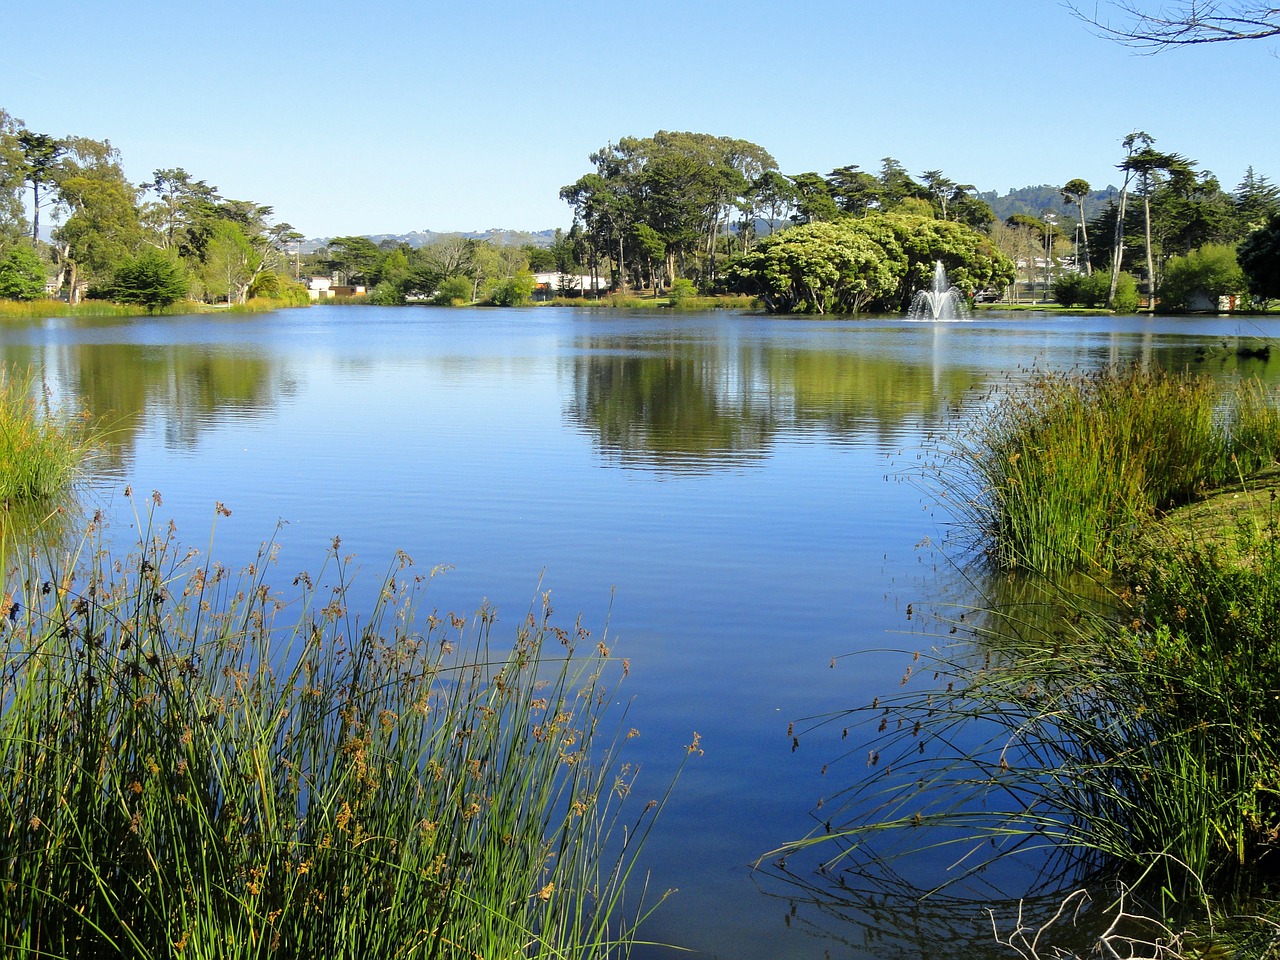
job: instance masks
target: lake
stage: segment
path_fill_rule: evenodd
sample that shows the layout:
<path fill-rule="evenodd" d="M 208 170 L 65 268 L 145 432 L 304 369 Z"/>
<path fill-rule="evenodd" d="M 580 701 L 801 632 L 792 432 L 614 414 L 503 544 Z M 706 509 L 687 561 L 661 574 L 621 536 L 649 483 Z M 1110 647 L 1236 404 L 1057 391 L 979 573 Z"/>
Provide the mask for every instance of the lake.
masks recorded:
<path fill-rule="evenodd" d="M 837 956 L 972 955 L 955 944 L 990 940 L 987 916 L 804 891 L 750 870 L 764 853 L 815 828 L 814 805 L 866 773 L 856 734 L 843 743 L 837 730 L 793 743 L 790 722 L 863 703 L 898 686 L 906 652 L 930 641 L 907 610 L 958 597 L 947 515 L 929 470 L 935 441 L 980 415 L 992 389 L 1035 369 L 1087 368 L 1128 361 L 1275 377 L 1265 362 L 1236 360 L 1236 339 L 1276 335 L 1275 321 L 982 314 L 966 323 L 782 319 L 747 314 L 545 308 L 511 310 L 320 306 L 262 315 L 18 321 L 0 329 L 5 364 L 35 370 L 56 398 L 78 397 L 113 425 L 109 449 L 84 495 L 109 518 L 111 536 L 127 544 L 151 490 L 161 494 L 156 517 L 173 520 L 181 540 L 239 566 L 275 537 L 282 589 L 297 571 L 317 569 L 336 535 L 370 597 L 399 549 L 423 570 L 444 567 L 426 589 L 425 606 L 467 614 L 486 600 L 498 608 L 497 636 L 513 631 L 541 591 L 550 591 L 558 620 L 568 627 L 577 617 L 631 663 L 618 708 L 640 733 L 627 756 L 642 765 L 638 794 L 660 797 L 696 731 L 704 754 L 690 758 L 646 850 L 651 893 L 677 889 L 643 930 L 649 939 L 740 960 Z M 645 958 L 682 955 L 646 947 Z"/>

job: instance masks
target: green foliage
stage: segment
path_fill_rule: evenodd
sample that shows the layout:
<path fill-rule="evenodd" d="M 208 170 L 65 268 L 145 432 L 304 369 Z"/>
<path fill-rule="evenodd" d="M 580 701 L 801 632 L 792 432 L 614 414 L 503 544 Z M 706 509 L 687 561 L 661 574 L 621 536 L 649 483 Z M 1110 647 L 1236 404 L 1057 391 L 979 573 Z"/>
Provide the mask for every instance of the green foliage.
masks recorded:
<path fill-rule="evenodd" d="M 1240 245 L 1237 253 L 1239 264 L 1247 278 L 1250 293 L 1263 300 L 1280 298 L 1280 215 L 1274 215 L 1266 225 L 1249 235 Z"/>
<path fill-rule="evenodd" d="M 514 275 L 497 281 L 491 288 L 489 294 L 489 301 L 496 306 L 509 307 L 526 305 L 531 301 L 536 285 L 533 275 L 527 269 L 519 271 Z"/>
<path fill-rule="evenodd" d="M 47 500 L 65 491 L 77 476 L 94 443 L 86 418 L 53 408 L 30 376 L 16 376 L 7 370 L 0 370 L 0 504 Z"/>
<path fill-rule="evenodd" d="M 21 569 L 4 587 L 23 602 L 0 640 L 0 863 L 6 895 L 0 899 L 0 939 L 9 951 L 31 957 L 443 957 L 603 958 L 626 954 L 645 908 L 633 902 L 624 916 L 623 889 L 661 799 L 625 823 L 620 816 L 635 773 L 619 759 L 627 735 L 608 726 L 615 682 L 625 671 L 585 629 L 556 627 L 546 603 L 532 610 L 504 645 L 490 638 L 495 611 L 464 617 L 415 616 L 419 577 L 402 554 L 368 610 L 348 617 L 350 583 L 337 541 L 315 581 L 305 572 L 294 578 L 296 597 L 286 605 L 265 581 L 275 556 L 269 548 L 239 576 L 149 531 L 134 555 L 109 558 L 87 543 L 82 568 Z"/>
<path fill-rule="evenodd" d="M 1167 262 L 1159 292 L 1162 306 L 1172 310 L 1190 310 L 1197 297 L 1206 297 L 1215 311 L 1220 297 L 1244 292 L 1246 283 L 1233 247 L 1219 244 L 1211 244 L 1200 248 L 1183 257 L 1173 257 Z"/>
<path fill-rule="evenodd" d="M 988 286 L 1005 286 L 1013 277 L 1013 264 L 981 234 L 964 225 L 923 216 L 894 213 L 808 224 L 775 233 L 761 240 L 753 250 L 735 260 L 728 272 L 732 288 L 759 297 L 770 312 L 860 312 L 866 309 L 903 310 L 913 293 L 931 283 L 936 262 L 942 261 L 955 285 L 969 291 Z"/>
<path fill-rule="evenodd" d="M 43 298 L 46 293 L 45 287 L 47 278 L 45 265 L 35 250 L 28 245 L 20 242 L 14 244 L 0 261 L 0 299 L 28 301 Z"/>
<path fill-rule="evenodd" d="M 110 297 L 118 302 L 145 306 L 151 313 L 188 297 L 190 281 L 184 266 L 174 255 L 152 248 L 146 248 L 136 256 L 127 258 L 116 270 L 114 280 L 110 287 Z"/>
<path fill-rule="evenodd" d="M 467 278 L 460 276 L 449 276 L 442 280 L 432 298 L 432 303 L 443 306 L 455 306 L 470 303 L 472 298 L 472 284 Z"/>
<path fill-rule="evenodd" d="M 698 294 L 693 280 L 683 279 L 674 280 L 668 292 L 669 301 L 672 306 L 679 307 L 687 304 Z"/>
<path fill-rule="evenodd" d="M 1081 306 L 1092 309 L 1103 306 L 1109 293 L 1110 277 L 1108 273 L 1096 272 L 1087 276 L 1073 272 L 1060 274 L 1054 281 L 1052 291 L 1055 301 L 1063 306 Z"/>
<path fill-rule="evenodd" d="M 1046 573 L 1075 569 L 1110 572 L 1131 548 L 1138 534 L 1162 511 L 1187 502 L 1200 491 L 1267 463 L 1280 451 L 1280 426 L 1273 399 L 1253 384 L 1218 387 L 1211 379 L 1135 369 L 1100 371 L 1089 375 L 1041 374 L 991 408 L 990 415 L 958 442 L 957 466 L 973 487 L 956 489 L 954 498 L 985 542 L 997 566 Z"/>
<path fill-rule="evenodd" d="M 1130 272 L 1120 272 L 1112 305 L 1113 311 L 1118 314 L 1132 314 L 1137 312 L 1140 301 L 1136 279 Z"/>
<path fill-rule="evenodd" d="M 403 305 L 406 301 L 402 288 L 393 282 L 384 280 L 378 284 L 369 292 L 367 299 L 369 304 L 388 306 Z"/>

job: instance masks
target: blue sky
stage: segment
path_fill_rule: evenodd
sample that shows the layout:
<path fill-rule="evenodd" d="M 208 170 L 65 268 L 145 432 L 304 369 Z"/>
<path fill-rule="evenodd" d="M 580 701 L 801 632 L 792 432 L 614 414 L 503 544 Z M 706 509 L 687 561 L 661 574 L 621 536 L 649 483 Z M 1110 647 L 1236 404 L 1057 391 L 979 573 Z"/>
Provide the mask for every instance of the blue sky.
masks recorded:
<path fill-rule="evenodd" d="M 1099 187 L 1115 181 L 1123 136 L 1138 128 L 1156 137 L 1156 147 L 1190 156 L 1232 189 L 1249 165 L 1280 184 L 1280 127 L 1273 118 L 1280 87 L 1280 46 L 1268 41 L 1195 47 L 1144 56 L 1093 35 L 1056 0 L 648 0 L 644 3 L 376 0 L 354 3 L 239 0 L 200 3 L 45 0 L 36 16 L 17 17 L 16 0 L 2 0 L 19 32 L 11 35 L 0 65 L 0 106 L 38 132 L 107 138 L 120 149 L 129 178 L 143 182 L 155 168 L 181 166 L 231 197 L 265 203 L 308 236 L 422 230 L 567 228 L 571 217 L 557 190 L 590 170 L 588 154 L 617 138 L 686 129 L 754 141 L 771 152 L 784 173 L 825 172 L 848 163 L 876 171 L 882 157 L 894 156 L 914 175 L 938 168 L 954 180 L 996 190 L 1082 177 Z"/>

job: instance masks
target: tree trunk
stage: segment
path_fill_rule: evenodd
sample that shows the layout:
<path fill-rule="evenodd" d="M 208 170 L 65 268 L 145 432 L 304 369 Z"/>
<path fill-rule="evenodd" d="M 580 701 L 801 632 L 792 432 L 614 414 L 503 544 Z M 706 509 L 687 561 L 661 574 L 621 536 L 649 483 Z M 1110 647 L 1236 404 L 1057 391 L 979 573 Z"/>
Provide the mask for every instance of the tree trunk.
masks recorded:
<path fill-rule="evenodd" d="M 1126 189 L 1122 189 L 1121 193 L 1113 247 L 1113 257 L 1110 286 L 1106 306 L 1113 309 L 1124 250 L 1124 220 L 1126 211 L 1127 195 L 1127 184 Z"/>
<path fill-rule="evenodd" d="M 1092 270 L 1089 255 L 1086 220 L 1083 200 L 1082 198 L 1077 201 L 1080 217 L 1082 247 L 1084 255 L 1085 271 L 1086 275 L 1091 276 Z M 1076 265 L 1078 271 L 1079 264 Z"/>
<path fill-rule="evenodd" d="M 1147 272 L 1148 315 L 1154 314 L 1155 306 L 1155 280 L 1152 247 L 1150 205 L 1149 201 L 1150 189 L 1144 191 L 1145 237 Z"/>

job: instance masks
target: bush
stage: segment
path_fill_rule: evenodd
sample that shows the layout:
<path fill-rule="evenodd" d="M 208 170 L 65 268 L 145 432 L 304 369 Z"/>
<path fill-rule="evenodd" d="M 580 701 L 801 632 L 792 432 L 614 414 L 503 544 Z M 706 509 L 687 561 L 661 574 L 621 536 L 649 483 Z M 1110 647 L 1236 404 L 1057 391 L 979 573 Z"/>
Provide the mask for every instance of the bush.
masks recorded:
<path fill-rule="evenodd" d="M 489 300 L 493 305 L 507 307 L 527 305 L 531 300 L 536 287 L 536 282 L 531 272 L 527 270 L 520 270 L 515 275 L 497 281 L 489 291 Z"/>
<path fill-rule="evenodd" d="M 1055 301 L 1066 308 L 1083 302 L 1083 291 L 1087 278 L 1081 274 L 1072 272 L 1061 274 L 1055 279 L 1052 288 L 1052 294 Z"/>
<path fill-rule="evenodd" d="M 473 288 L 470 280 L 461 276 L 450 276 L 441 281 L 431 299 L 432 304 L 443 306 L 454 306 L 463 305 L 471 302 Z"/>
<path fill-rule="evenodd" d="M 47 279 L 44 264 L 34 249 L 24 241 L 14 245 L 4 257 L 0 259 L 0 299 L 27 301 L 43 298 L 46 294 L 45 287 Z"/>
<path fill-rule="evenodd" d="M 390 306 L 403 305 L 406 301 L 404 293 L 400 286 L 389 281 L 382 281 L 371 290 L 368 297 L 368 303 L 376 305 L 386 305 Z"/>
<path fill-rule="evenodd" d="M 105 291 L 108 298 L 120 303 L 141 305 L 152 313 L 187 297 L 191 285 L 186 269 L 176 256 L 149 247 L 135 256 L 127 258 L 116 270 L 112 281 Z"/>
<path fill-rule="evenodd" d="M 1244 274 L 1237 262 L 1234 247 L 1222 244 L 1208 244 L 1183 257 L 1175 256 L 1167 263 L 1159 292 L 1162 307 L 1171 310 L 1190 310 L 1197 296 L 1205 297 L 1215 312 L 1221 297 L 1244 292 L 1246 285 Z"/>
<path fill-rule="evenodd" d="M 1137 312 L 1139 301 L 1139 297 L 1136 278 L 1128 272 L 1122 272 L 1119 276 L 1115 294 L 1112 304 L 1112 309 L 1118 314 L 1132 314 Z"/>

